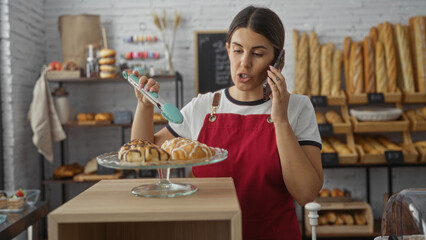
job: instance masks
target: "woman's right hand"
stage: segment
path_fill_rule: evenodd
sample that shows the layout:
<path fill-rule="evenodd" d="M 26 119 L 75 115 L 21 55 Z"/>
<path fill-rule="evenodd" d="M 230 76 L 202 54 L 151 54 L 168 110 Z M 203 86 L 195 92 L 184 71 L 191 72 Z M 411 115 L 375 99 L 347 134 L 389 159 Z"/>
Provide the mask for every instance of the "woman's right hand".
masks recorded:
<path fill-rule="evenodd" d="M 154 80 L 153 78 L 149 78 L 149 79 L 145 76 L 140 76 L 139 72 L 135 70 L 131 72 L 139 78 L 139 83 L 138 87 L 140 88 L 144 88 L 146 91 L 159 93 L 160 87 L 159 83 Z M 145 106 L 147 106 L 152 107 L 153 105 L 139 90 L 135 88 L 135 94 L 137 98 L 139 103 L 141 103 Z"/>

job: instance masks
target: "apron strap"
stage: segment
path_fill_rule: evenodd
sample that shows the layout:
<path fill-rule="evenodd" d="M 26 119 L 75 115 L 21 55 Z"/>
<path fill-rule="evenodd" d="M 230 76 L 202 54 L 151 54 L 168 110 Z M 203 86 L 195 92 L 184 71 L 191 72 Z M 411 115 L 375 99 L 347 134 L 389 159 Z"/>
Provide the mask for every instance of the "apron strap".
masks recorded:
<path fill-rule="evenodd" d="M 214 122 L 216 120 L 217 116 L 216 117 L 216 112 L 220 105 L 221 93 L 217 92 L 214 95 L 211 105 L 211 109 L 212 109 L 209 120 L 210 122 Z"/>

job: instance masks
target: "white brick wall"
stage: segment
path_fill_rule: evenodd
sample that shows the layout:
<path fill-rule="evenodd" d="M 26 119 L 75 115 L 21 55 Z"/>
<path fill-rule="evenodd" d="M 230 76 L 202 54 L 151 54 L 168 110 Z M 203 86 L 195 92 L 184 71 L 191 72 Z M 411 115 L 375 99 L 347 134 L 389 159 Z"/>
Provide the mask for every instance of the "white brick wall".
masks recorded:
<path fill-rule="evenodd" d="M 122 37 L 133 34 L 139 34 L 139 23 L 144 22 L 147 26 L 145 34 L 161 35 L 152 23 L 151 10 L 159 12 L 165 8 L 170 16 L 177 10 L 183 15 L 182 23 L 176 35 L 175 54 L 175 67 L 184 77 L 184 103 L 189 102 L 194 94 L 194 30 L 215 30 L 226 29 L 235 14 L 250 2 L 239 0 L 194 1 L 186 0 L 152 0 L 146 1 L 124 0 L 117 1 L 111 0 L 37 0 L 30 1 L 18 0 L 0 0 L 2 5 L 11 7 L 2 9 L 1 64 L 4 137 L 6 173 L 6 183 L 9 188 L 17 187 L 23 184 L 28 186 L 39 181 L 38 166 L 38 156 L 31 142 L 32 133 L 26 121 L 26 116 L 32 96 L 32 89 L 42 64 L 55 60 L 61 60 L 61 44 L 58 29 L 58 17 L 62 15 L 91 14 L 101 14 L 101 23 L 106 27 L 109 47 L 114 48 L 119 55 L 131 50 L 142 50 L 142 47 L 123 43 Z M 344 37 L 349 36 L 359 42 L 368 32 L 370 27 L 384 21 L 406 24 L 411 16 L 425 14 L 426 1 L 420 0 L 405 1 L 401 0 L 377 1 L 361 0 L 357 1 L 313 0 L 292 1 L 288 0 L 258 0 L 251 3 L 272 8 L 282 18 L 287 34 L 285 47 L 287 51 L 286 66 L 283 71 L 289 85 L 289 89 L 293 89 L 293 45 L 291 37 L 291 29 L 295 28 L 300 31 L 316 31 L 321 43 L 332 42 L 341 50 Z M 132 89 L 125 83 L 101 84 L 66 84 L 65 88 L 70 92 L 70 101 L 76 112 L 129 110 L 134 111 L 136 104 Z M 99 153 L 116 150 L 121 143 L 119 128 L 67 129 L 68 138 L 67 145 L 67 162 L 78 162 L 82 164 Z M 365 169 L 325 169 L 325 187 L 339 187 L 349 189 L 356 198 L 365 199 Z M 375 217 L 379 218 L 383 210 L 383 194 L 387 191 L 386 168 L 372 168 L 371 173 L 372 205 Z M 416 181 L 410 180 L 413 175 L 420 184 L 425 181 L 424 168 L 406 168 L 394 170 L 393 178 L 395 191 L 416 185 Z M 162 95 L 174 103 L 174 84 L 162 83 Z M 147 45 L 150 50 L 162 51 L 164 45 L 161 42 Z M 46 173 L 50 174 L 59 163 L 57 151 L 55 163 L 47 167 Z M 68 193 L 71 197 L 81 191 L 80 186 L 73 186 Z M 57 186 L 49 189 L 54 197 L 59 195 Z M 160 60 L 152 63 L 164 68 L 165 62 Z M 52 90 L 57 85 L 51 84 Z"/>

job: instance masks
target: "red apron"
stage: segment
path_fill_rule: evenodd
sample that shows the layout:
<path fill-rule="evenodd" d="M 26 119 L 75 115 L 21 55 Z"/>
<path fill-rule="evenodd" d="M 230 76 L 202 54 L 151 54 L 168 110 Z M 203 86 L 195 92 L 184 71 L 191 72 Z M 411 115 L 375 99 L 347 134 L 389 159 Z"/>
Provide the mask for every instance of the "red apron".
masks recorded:
<path fill-rule="evenodd" d="M 213 123 L 209 121 L 210 114 L 206 116 L 198 140 L 210 146 L 228 149 L 228 158 L 219 163 L 192 168 L 194 175 L 198 177 L 233 177 L 242 213 L 243 240 L 256 239 L 266 239 L 270 240 L 287 239 L 301 239 L 293 198 L 286 189 L 282 175 L 281 166 L 276 143 L 274 124 L 266 122 L 269 115 L 250 115 L 246 116 L 234 114 L 216 114 L 217 118 Z"/>

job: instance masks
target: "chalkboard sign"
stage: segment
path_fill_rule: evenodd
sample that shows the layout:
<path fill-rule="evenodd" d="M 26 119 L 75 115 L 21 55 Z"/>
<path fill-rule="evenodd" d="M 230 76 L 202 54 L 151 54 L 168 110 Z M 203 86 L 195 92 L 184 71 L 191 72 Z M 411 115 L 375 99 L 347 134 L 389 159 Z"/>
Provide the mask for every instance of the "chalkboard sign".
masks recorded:
<path fill-rule="evenodd" d="M 230 74 L 230 68 L 228 54 L 226 48 L 226 31 L 197 31 L 195 34 L 195 68 L 196 72 L 195 77 L 195 96 L 199 93 L 204 93 L 218 90 L 233 85 Z"/>

